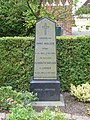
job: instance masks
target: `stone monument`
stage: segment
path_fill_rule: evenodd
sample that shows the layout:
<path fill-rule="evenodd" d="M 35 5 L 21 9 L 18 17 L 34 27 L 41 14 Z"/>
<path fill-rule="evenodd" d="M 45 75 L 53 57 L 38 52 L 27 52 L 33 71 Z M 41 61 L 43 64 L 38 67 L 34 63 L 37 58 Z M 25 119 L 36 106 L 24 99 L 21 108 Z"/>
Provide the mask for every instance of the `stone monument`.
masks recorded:
<path fill-rule="evenodd" d="M 30 91 L 34 93 L 37 93 L 37 95 L 39 99 L 39 101 L 59 101 L 60 99 L 60 83 L 58 79 L 57 78 L 57 68 L 56 51 L 56 43 L 55 26 L 55 22 L 54 22 L 47 18 L 42 18 L 44 19 L 40 19 L 36 24 L 36 28 L 35 41 L 34 60 L 34 74 L 32 80 L 30 80 Z"/>

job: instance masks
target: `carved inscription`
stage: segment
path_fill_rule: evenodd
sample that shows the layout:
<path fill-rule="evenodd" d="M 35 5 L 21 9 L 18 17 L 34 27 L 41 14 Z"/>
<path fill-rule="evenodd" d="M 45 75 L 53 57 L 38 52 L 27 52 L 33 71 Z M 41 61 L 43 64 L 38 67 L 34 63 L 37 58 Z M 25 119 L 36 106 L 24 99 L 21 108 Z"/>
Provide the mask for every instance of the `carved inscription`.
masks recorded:
<path fill-rule="evenodd" d="M 36 33 L 35 48 L 35 53 L 34 68 L 34 79 L 38 80 L 39 78 L 39 80 L 42 79 L 43 81 L 43 79 L 47 80 L 45 79 L 49 80 L 47 79 L 53 80 L 57 79 L 56 61 L 56 48 L 55 33 L 55 23 L 45 18 L 43 20 L 39 21 L 36 25 Z"/>
<path fill-rule="evenodd" d="M 49 27 L 49 25 L 48 27 L 46 22 L 43 27 L 42 25 L 42 28 L 44 28 L 44 35 L 47 35 L 47 31 Z"/>

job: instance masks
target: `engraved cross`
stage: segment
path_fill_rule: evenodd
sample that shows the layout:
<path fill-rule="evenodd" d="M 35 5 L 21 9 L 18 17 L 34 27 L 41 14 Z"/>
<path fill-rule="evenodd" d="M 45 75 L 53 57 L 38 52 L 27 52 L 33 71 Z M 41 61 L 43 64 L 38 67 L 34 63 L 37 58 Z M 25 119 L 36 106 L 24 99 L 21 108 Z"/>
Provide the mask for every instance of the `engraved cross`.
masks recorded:
<path fill-rule="evenodd" d="M 47 35 L 47 31 L 49 27 L 49 25 L 48 27 L 46 22 L 43 27 L 42 25 L 42 28 L 44 28 L 44 35 Z"/>

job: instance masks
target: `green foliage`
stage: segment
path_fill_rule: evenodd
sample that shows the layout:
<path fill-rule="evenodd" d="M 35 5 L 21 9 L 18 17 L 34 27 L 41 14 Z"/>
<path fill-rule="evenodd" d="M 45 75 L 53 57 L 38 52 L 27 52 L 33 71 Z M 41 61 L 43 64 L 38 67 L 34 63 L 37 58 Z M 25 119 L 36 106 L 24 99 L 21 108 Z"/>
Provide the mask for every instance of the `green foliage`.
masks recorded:
<path fill-rule="evenodd" d="M 26 32 L 26 35 L 33 35 L 35 33 L 35 24 L 37 20 L 38 20 L 46 15 L 47 15 L 46 9 L 45 8 L 40 6 L 40 8 L 39 7 L 38 4 L 36 4 L 35 0 L 34 1 L 29 3 L 29 6 L 31 8 L 31 10 L 30 9 L 27 9 L 27 11 L 23 12 L 23 15 L 25 20 L 24 26 L 25 26 L 27 32 Z M 35 2 L 35 3 L 34 3 Z M 32 10 L 32 11 L 31 10 Z M 33 12 L 32 12 L 33 11 Z"/>
<path fill-rule="evenodd" d="M 35 95 L 31 94 L 31 93 L 26 91 L 24 92 L 18 92 L 15 90 L 13 90 L 11 86 L 7 86 L 7 87 L 2 86 L 0 89 L 0 110 L 8 110 L 9 112 L 9 114 L 7 120 L 66 120 L 66 117 L 65 119 L 64 114 L 63 114 L 59 111 L 60 110 L 56 108 L 55 111 L 51 111 L 49 108 L 45 108 L 44 111 L 41 112 L 39 117 L 38 113 L 33 109 L 33 108 L 31 104 L 31 101 L 33 101 L 37 99 Z"/>
<path fill-rule="evenodd" d="M 1 38 L 0 41 L 0 58 L 1 56 L 0 62 L 1 66 L 0 64 L 0 86 L 6 86 L 8 85 L 13 87 L 14 90 L 15 88 L 19 90 L 29 90 L 29 81 L 30 79 L 33 75 L 33 58 L 34 54 L 33 56 L 34 50 L 34 39 L 30 38 L 21 38 L 17 37 L 15 38 Z"/>
<path fill-rule="evenodd" d="M 6 87 L 1 87 L 0 90 L 0 109 L 3 110 L 4 109 L 5 110 L 9 109 L 9 107 L 13 104 L 17 102 L 15 101 L 11 98 L 10 99 L 11 95 L 13 96 L 17 95 L 16 94 L 15 95 L 16 91 L 14 91 L 13 92 L 12 87 L 8 86 Z M 9 98 L 10 101 L 8 101 Z"/>
<path fill-rule="evenodd" d="M 36 17 L 37 15 L 38 19 L 44 16 L 45 14 L 46 16 L 46 12 L 44 12 L 45 10 L 43 8 L 39 7 L 40 1 L 41 0 L 36 1 L 36 0 L 31 1 L 33 0 L 0 0 L 0 37 L 11 36 L 26 36 L 33 33 L 33 32 L 35 28 L 35 23 L 37 19 Z M 29 5 L 28 7 L 27 1 L 28 1 Z M 37 1 L 37 5 L 36 3 Z M 30 5 L 30 9 L 29 7 Z"/>
<path fill-rule="evenodd" d="M 72 20 L 72 26 L 75 27 L 76 27 L 75 20 Z"/>
<path fill-rule="evenodd" d="M 13 37 L 15 38 L 9 37 L 3 37 L 1 38 L 0 39 L 0 86 L 11 86 L 14 88 L 12 89 L 23 90 L 29 90 L 29 81 L 32 77 L 33 76 L 34 52 L 34 38 L 24 37 Z M 58 76 L 60 79 L 60 89 L 61 91 L 70 90 L 70 84 L 78 85 L 84 83 L 86 83 L 86 81 L 90 83 L 90 78 L 89 73 L 90 67 L 90 57 L 89 53 L 90 45 L 90 36 L 86 37 L 85 36 L 83 37 L 58 37 L 56 43 L 57 41 L 57 64 Z"/>
<path fill-rule="evenodd" d="M 72 84 L 71 85 L 71 94 L 75 96 L 79 101 L 88 102 L 90 102 L 90 85 L 87 81 L 87 83 L 79 85 L 76 87 Z"/>
<path fill-rule="evenodd" d="M 78 15 L 86 14 L 90 14 L 90 5 L 86 6 L 88 7 L 85 6 L 81 7 L 77 10 L 75 14 Z"/>
<path fill-rule="evenodd" d="M 43 17 L 46 17 L 44 16 L 51 18 L 55 21 L 57 20 L 57 21 L 59 20 L 63 22 L 64 20 L 65 22 L 65 18 L 67 18 L 71 17 L 71 8 L 72 10 L 71 5 L 66 11 L 63 7 L 59 6 L 58 8 L 52 8 L 54 9 L 50 11 L 52 12 L 47 12 L 46 7 L 42 7 L 41 2 L 42 4 L 42 0 L 0 0 L 0 37 L 13 36 L 26 36 L 35 35 L 33 34 L 35 30 L 35 25 L 36 21 Z"/>
<path fill-rule="evenodd" d="M 26 106 L 28 107 L 23 107 L 23 105 L 18 105 L 17 107 L 11 108 L 10 113 L 8 116 L 8 119 L 6 120 L 39 120 L 37 114 L 33 109 L 31 105 Z"/>
<path fill-rule="evenodd" d="M 24 36 L 33 35 L 33 34 L 35 30 L 35 22 L 39 19 L 47 15 L 49 15 L 47 16 L 51 15 L 47 13 L 45 8 L 42 8 L 41 4 L 41 0 L 0 0 L 0 37 L 11 36 Z"/>
<path fill-rule="evenodd" d="M 62 37 L 58 38 L 57 43 L 57 63 L 58 71 L 58 75 L 60 79 L 61 90 L 70 90 L 70 83 L 73 83 L 75 85 L 79 85 L 83 83 L 86 83 L 86 81 L 90 82 L 90 78 L 89 74 L 90 66 L 89 68 L 90 62 L 89 48 L 90 44 L 90 36 L 86 37 L 85 36 L 83 37 Z"/>
<path fill-rule="evenodd" d="M 88 115 L 90 115 L 90 108 L 87 109 Z"/>
<path fill-rule="evenodd" d="M 7 87 L 2 86 L 0 89 L 0 110 L 8 110 L 13 107 L 20 105 L 18 104 L 25 105 L 31 102 L 31 101 L 36 99 L 36 96 L 32 94 L 31 93 L 26 91 L 24 92 L 18 92 L 15 90 L 13 90 L 11 86 L 7 86 Z"/>
<path fill-rule="evenodd" d="M 73 0 L 73 4 L 76 5 L 79 1 L 80 0 Z"/>
<path fill-rule="evenodd" d="M 11 109 L 11 113 L 9 115 L 8 120 L 66 120 L 66 119 L 63 113 L 61 113 L 58 109 L 54 111 L 52 111 L 48 108 L 46 108 L 41 112 L 39 116 L 38 115 L 31 107 L 31 105 L 29 108 L 29 106 L 26 108 L 21 107 L 23 106 L 19 106 L 19 107 Z"/>
<path fill-rule="evenodd" d="M 64 117 L 66 116 L 62 113 L 60 111 L 58 108 L 55 108 L 55 111 L 51 111 L 47 106 L 40 114 L 40 120 L 68 120 Z"/>
<path fill-rule="evenodd" d="M 0 0 L 0 34 L 1 38 L 3 36 L 17 36 L 22 34 L 23 35 L 25 31 L 25 28 L 23 23 L 25 23 L 24 17 L 23 16 L 23 12 L 26 11 L 27 8 L 26 7 L 24 3 L 25 3 L 24 0 L 18 0 L 20 1 L 12 0 Z"/>

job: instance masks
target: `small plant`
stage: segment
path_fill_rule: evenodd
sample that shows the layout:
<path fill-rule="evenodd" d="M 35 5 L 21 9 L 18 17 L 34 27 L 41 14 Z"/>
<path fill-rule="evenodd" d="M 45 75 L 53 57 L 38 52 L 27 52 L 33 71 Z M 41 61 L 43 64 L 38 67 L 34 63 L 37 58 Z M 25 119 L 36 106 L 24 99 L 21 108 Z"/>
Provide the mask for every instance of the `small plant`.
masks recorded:
<path fill-rule="evenodd" d="M 87 111 L 88 115 L 90 115 L 90 108 L 88 108 Z"/>
<path fill-rule="evenodd" d="M 62 114 L 58 108 L 55 108 L 55 111 L 51 111 L 50 108 L 46 107 L 41 113 L 40 116 L 40 120 L 66 120 L 66 119 L 65 117 L 63 112 Z"/>
<path fill-rule="evenodd" d="M 3 110 L 8 110 L 12 107 L 14 107 L 18 104 L 24 104 L 25 105 L 31 102 L 31 101 L 36 99 L 36 96 L 31 93 L 27 91 L 23 92 L 18 92 L 15 90 L 13 90 L 11 86 L 7 86 L 7 87 L 4 86 L 0 88 L 0 109 Z"/>
<path fill-rule="evenodd" d="M 86 84 L 82 84 L 77 86 L 77 87 L 72 84 L 71 85 L 71 94 L 75 96 L 79 101 L 88 102 L 90 102 L 90 84 L 87 82 Z"/>
<path fill-rule="evenodd" d="M 15 108 L 11 109 L 11 113 L 9 115 L 8 120 L 66 120 L 66 117 L 65 119 L 64 114 L 59 111 L 59 109 L 55 108 L 55 111 L 51 111 L 47 106 L 40 114 L 39 116 L 38 113 L 35 111 L 34 111 L 32 107 L 28 105 L 27 108 L 22 107 L 24 106 L 19 106 Z"/>
<path fill-rule="evenodd" d="M 39 120 L 38 117 L 37 113 L 34 111 L 30 103 L 29 105 L 28 103 L 27 107 L 22 107 L 24 106 L 20 104 L 18 105 L 14 108 L 11 108 L 10 113 L 8 116 L 8 120 Z"/>

